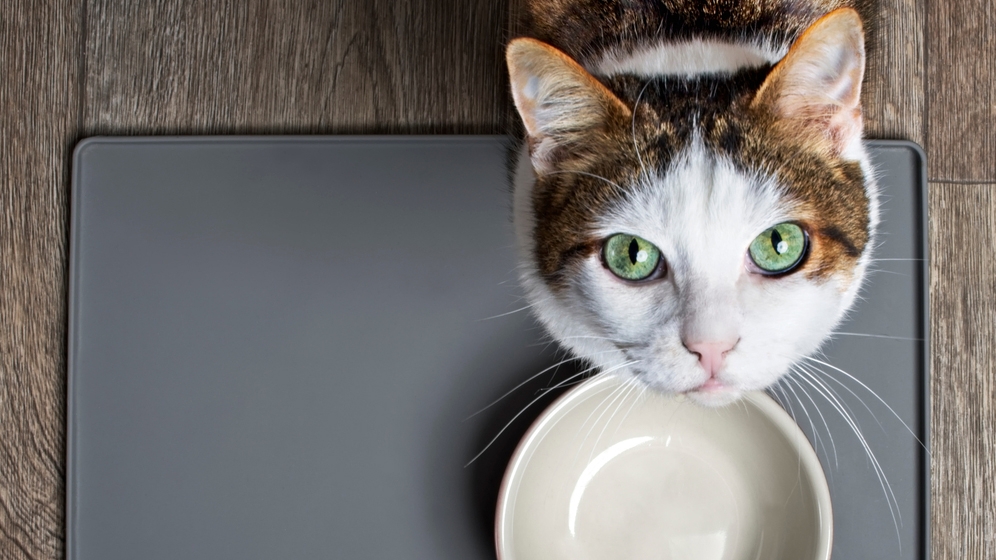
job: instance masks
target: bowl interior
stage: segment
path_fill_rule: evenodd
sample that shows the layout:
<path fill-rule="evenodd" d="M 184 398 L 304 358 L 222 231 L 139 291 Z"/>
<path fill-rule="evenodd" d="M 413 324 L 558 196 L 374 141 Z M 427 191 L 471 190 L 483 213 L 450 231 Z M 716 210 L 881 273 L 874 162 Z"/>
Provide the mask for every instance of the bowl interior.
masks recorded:
<path fill-rule="evenodd" d="M 830 555 L 832 524 L 829 491 L 819 461 L 805 436 L 777 403 L 762 393 L 753 393 L 724 408 L 706 409 L 685 399 L 656 394 L 614 377 L 600 377 L 578 386 L 545 411 L 522 440 L 507 470 L 499 500 L 496 523 L 496 544 L 501 560 L 679 559 L 684 560 L 827 560 Z"/>

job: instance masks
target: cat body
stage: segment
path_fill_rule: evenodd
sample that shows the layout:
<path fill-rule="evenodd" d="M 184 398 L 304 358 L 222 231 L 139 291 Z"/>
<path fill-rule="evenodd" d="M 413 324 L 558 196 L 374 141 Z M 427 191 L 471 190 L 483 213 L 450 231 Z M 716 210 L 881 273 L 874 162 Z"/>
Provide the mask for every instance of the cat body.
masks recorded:
<path fill-rule="evenodd" d="M 526 15 L 533 38 L 513 39 L 507 53 L 514 98 L 528 137 L 515 174 L 514 203 L 523 284 L 534 311 L 555 340 L 604 370 L 631 376 L 662 392 L 686 394 L 705 404 L 724 404 L 745 391 L 768 388 L 804 356 L 816 351 L 855 301 L 870 260 L 878 214 L 874 177 L 861 140 L 860 87 L 864 69 L 863 26 L 856 11 L 839 1 L 530 0 Z"/>

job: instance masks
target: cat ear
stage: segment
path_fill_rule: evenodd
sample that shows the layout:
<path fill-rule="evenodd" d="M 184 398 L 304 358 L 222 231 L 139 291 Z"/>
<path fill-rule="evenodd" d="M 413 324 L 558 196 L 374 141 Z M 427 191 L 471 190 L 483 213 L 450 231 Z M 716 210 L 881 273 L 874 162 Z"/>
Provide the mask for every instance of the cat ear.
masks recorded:
<path fill-rule="evenodd" d="M 753 105 L 766 107 L 791 127 L 828 147 L 836 154 L 843 153 L 860 141 L 862 132 L 860 92 L 865 63 L 864 42 L 862 24 L 857 12 L 849 7 L 830 12 L 810 26 L 794 43 L 785 57 L 774 67 L 755 98 Z"/>
<path fill-rule="evenodd" d="M 582 152 L 597 145 L 600 135 L 603 139 L 607 133 L 622 122 L 629 122 L 631 114 L 629 108 L 602 84 L 568 56 L 555 48 L 535 39 L 519 38 L 509 44 L 506 54 L 514 101 L 525 125 L 530 144 L 530 152 L 534 166 L 539 172 L 547 169 L 560 158 L 577 149 Z"/>

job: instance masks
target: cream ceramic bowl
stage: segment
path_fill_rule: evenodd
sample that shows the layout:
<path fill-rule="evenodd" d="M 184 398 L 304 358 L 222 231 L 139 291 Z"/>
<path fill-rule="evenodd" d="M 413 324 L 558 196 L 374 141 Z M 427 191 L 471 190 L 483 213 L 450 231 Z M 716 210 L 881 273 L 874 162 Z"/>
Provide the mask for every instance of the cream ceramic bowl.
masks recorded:
<path fill-rule="evenodd" d="M 532 426 L 517 449 L 506 472 L 499 499 L 496 522 L 496 547 L 500 560 L 829 560 L 832 537 L 831 505 L 827 483 L 816 454 L 794 421 L 768 395 L 751 393 L 738 402 L 719 409 L 704 408 L 687 400 L 640 390 L 613 376 L 588 380 L 559 399 Z"/>

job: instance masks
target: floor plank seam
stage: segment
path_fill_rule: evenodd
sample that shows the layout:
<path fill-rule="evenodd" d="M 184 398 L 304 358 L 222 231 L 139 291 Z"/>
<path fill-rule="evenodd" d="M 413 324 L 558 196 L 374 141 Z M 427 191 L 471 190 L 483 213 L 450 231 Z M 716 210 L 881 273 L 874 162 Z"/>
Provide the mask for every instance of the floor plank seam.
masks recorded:
<path fill-rule="evenodd" d="M 77 46 L 78 51 L 77 55 L 79 59 L 77 65 L 78 78 L 77 91 L 77 118 L 76 129 L 73 135 L 72 141 L 75 142 L 79 140 L 85 125 L 86 103 L 87 42 L 88 26 L 87 22 L 88 16 L 87 3 L 83 2 L 80 7 Z"/>
<path fill-rule="evenodd" d="M 950 179 L 928 178 L 928 183 L 955 184 L 967 185 L 988 186 L 996 185 L 996 181 L 988 180 L 968 180 Z"/>

